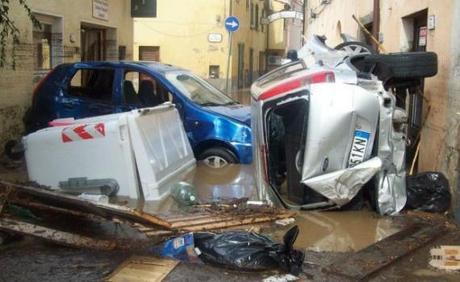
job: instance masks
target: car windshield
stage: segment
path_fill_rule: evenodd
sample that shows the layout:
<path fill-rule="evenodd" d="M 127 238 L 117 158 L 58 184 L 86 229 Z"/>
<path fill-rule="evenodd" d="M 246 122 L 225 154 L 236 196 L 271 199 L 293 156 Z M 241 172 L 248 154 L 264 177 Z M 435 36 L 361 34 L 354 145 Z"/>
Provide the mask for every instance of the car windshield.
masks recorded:
<path fill-rule="evenodd" d="M 166 78 L 177 88 L 185 95 L 194 102 L 202 106 L 216 106 L 229 105 L 236 104 L 236 102 L 204 80 L 190 73 L 178 72 L 170 72 L 166 74 Z"/>

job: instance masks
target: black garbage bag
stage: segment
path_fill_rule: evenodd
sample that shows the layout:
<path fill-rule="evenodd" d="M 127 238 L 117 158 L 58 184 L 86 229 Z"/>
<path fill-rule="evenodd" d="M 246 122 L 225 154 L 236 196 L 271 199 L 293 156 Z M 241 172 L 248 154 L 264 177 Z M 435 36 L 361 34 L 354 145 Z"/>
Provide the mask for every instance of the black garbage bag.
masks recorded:
<path fill-rule="evenodd" d="M 440 213 L 448 210 L 451 202 L 451 197 L 448 180 L 441 172 L 424 172 L 413 176 L 408 176 L 406 180 L 407 199 L 406 208 L 429 212 L 436 212 Z"/>
<path fill-rule="evenodd" d="M 301 272 L 305 254 L 292 248 L 299 232 L 298 226 L 294 226 L 284 235 L 284 244 L 275 243 L 269 238 L 263 235 L 250 232 L 238 231 L 234 231 L 217 234 L 213 233 L 195 233 L 194 236 L 195 247 L 202 253 L 199 256 L 203 262 L 234 269 L 250 271 L 257 270 L 265 270 L 279 268 L 294 275 L 298 275 Z"/>

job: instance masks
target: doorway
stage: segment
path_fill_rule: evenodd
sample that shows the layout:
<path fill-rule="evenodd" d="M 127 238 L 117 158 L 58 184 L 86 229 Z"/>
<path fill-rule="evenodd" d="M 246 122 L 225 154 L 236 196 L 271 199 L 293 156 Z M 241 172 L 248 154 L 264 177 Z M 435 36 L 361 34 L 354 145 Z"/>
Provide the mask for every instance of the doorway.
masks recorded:
<path fill-rule="evenodd" d="M 93 27 L 82 25 L 81 28 L 81 61 L 101 61 L 106 60 L 106 48 L 105 44 L 107 35 L 105 29 Z"/>

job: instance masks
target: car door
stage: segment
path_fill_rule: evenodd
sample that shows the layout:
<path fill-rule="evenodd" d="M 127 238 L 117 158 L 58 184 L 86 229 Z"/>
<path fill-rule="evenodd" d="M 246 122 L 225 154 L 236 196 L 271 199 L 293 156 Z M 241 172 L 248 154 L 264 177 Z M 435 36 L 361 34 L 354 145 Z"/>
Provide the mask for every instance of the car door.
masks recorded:
<path fill-rule="evenodd" d="M 113 100 L 114 94 L 114 80 L 116 76 L 116 71 L 114 68 L 84 67 L 76 68 L 75 71 L 69 80 L 65 92 L 59 97 L 61 108 L 59 112 L 60 118 L 71 117 L 75 119 L 109 114 L 116 112 L 116 106 Z"/>
<path fill-rule="evenodd" d="M 173 96 L 167 87 L 157 78 L 149 73 L 131 68 L 125 68 L 122 73 L 122 80 L 121 84 L 122 94 L 120 100 L 121 108 L 128 110 L 143 107 L 154 107 L 166 102 L 173 100 Z"/>

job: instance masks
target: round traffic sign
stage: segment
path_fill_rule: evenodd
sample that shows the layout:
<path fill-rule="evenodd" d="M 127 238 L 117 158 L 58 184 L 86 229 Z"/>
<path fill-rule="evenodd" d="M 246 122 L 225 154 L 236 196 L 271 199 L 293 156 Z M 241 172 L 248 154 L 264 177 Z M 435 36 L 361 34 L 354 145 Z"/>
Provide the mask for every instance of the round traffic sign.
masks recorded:
<path fill-rule="evenodd" d="M 237 17 L 234 16 L 230 16 L 226 18 L 225 23 L 225 28 L 230 32 L 234 32 L 238 30 L 240 25 L 240 23 Z"/>

